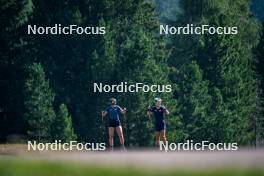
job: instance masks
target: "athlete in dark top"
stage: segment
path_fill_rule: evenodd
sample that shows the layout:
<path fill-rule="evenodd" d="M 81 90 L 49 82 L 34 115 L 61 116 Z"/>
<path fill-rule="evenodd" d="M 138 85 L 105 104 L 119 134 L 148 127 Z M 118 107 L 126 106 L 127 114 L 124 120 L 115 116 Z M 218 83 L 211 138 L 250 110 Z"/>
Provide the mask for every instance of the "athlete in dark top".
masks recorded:
<path fill-rule="evenodd" d="M 166 140 L 166 128 L 165 115 L 169 115 L 169 111 L 163 106 L 161 104 L 162 100 L 159 98 L 155 98 L 156 104 L 156 106 L 154 107 L 149 107 L 147 113 L 149 117 L 151 115 L 149 114 L 154 114 L 155 120 L 156 139 L 156 145 L 159 146 L 160 138 L 162 138 L 162 140 L 165 144 Z"/>
<path fill-rule="evenodd" d="M 110 149 L 113 150 L 114 142 L 113 143 L 114 133 L 115 128 L 118 134 L 121 147 L 125 150 L 124 144 L 124 140 L 122 128 L 121 123 L 119 117 L 119 115 L 120 113 L 125 114 L 126 112 L 126 108 L 123 109 L 117 105 L 116 104 L 116 99 L 112 98 L 110 99 L 111 103 L 111 106 L 110 106 L 103 111 L 102 112 L 102 117 L 106 116 L 108 113 L 109 119 L 109 129 L 108 127 L 109 135 L 109 141 Z"/>
<path fill-rule="evenodd" d="M 107 107 L 104 112 L 106 112 L 108 114 L 109 118 L 109 127 L 113 127 L 115 128 L 119 126 L 121 126 L 120 119 L 119 120 L 119 115 L 121 112 L 121 108 L 117 105 L 112 106 L 112 105 L 108 107 Z"/>

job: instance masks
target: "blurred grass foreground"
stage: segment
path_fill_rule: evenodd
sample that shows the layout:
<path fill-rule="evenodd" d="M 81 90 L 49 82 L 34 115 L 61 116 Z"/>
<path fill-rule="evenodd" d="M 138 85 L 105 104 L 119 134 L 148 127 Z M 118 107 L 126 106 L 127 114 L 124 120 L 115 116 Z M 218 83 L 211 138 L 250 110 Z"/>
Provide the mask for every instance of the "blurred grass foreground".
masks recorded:
<path fill-rule="evenodd" d="M 185 176 L 204 176 L 208 175 L 221 176 L 264 176 L 264 169 L 246 168 L 223 169 L 193 170 L 194 169 L 188 170 L 175 169 L 163 170 L 152 169 L 154 170 L 146 169 L 141 169 L 126 167 L 117 167 L 101 166 L 103 167 L 95 166 L 88 166 L 83 164 L 58 162 L 44 161 L 33 161 L 17 159 L 0 159 L 0 175 L 3 176 L 84 176 L 88 175 L 93 176 L 146 176 L 150 176 L 154 175 L 157 176 L 161 175 L 170 176 L 174 175 Z"/>
<path fill-rule="evenodd" d="M 25 145 L 15 144 L 6 144 L 4 145 L 0 145 L 0 176 L 87 176 L 153 176 L 161 176 L 159 175 L 170 176 L 176 175 L 183 176 L 205 176 L 209 175 L 220 176 L 264 176 L 264 150 L 244 149 L 237 151 L 217 151 L 189 152 L 160 152 L 152 150 L 130 150 L 127 152 L 79 152 L 75 151 L 69 152 L 47 152 L 27 151 Z"/>

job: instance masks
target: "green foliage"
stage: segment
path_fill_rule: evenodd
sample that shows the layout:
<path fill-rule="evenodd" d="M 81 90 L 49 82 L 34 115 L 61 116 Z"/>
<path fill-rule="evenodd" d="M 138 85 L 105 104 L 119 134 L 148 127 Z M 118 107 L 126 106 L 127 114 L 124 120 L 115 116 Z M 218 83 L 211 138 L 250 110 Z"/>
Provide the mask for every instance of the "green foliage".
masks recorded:
<path fill-rule="evenodd" d="M 15 175 L 26 176 L 33 176 L 37 175 L 41 176 L 52 175 L 59 175 L 70 176 L 74 175 L 83 176 L 90 174 L 94 176 L 102 176 L 107 175 L 124 176 L 122 175 L 133 176 L 135 175 L 140 176 L 156 176 L 160 175 L 169 176 L 175 175 L 188 176 L 207 176 L 211 175 L 220 176 L 231 176 L 235 175 L 246 176 L 260 176 L 264 174 L 263 168 L 243 167 L 245 168 L 235 167 L 224 167 L 220 169 L 211 168 L 209 169 L 203 168 L 193 169 L 169 168 L 165 170 L 160 170 L 159 167 L 149 169 L 139 169 L 136 167 L 125 167 L 114 165 L 109 166 L 97 165 L 88 165 L 86 162 L 85 164 L 66 162 L 45 161 L 45 160 L 41 161 L 17 159 L 6 159 L 1 158 L 0 163 L 0 174 L 2 175 L 17 176 Z"/>
<path fill-rule="evenodd" d="M 56 112 L 56 117 L 52 124 L 52 136 L 54 140 L 60 140 L 63 142 L 67 142 L 71 141 L 76 140 L 77 137 L 75 133 L 74 132 L 72 125 L 72 120 L 67 108 L 68 107 L 64 104 L 61 104 L 59 107 L 57 114 Z"/>
<path fill-rule="evenodd" d="M 1 30 L 9 31 L 13 31 L 16 29 L 17 29 L 23 25 L 28 21 L 29 17 L 29 16 L 33 11 L 33 5 L 31 0 L 24 0 L 20 1 L 16 0 L 10 0 L 8 1 L 2 0 L 0 1 L 0 5 L 1 17 L 0 15 L 1 21 Z"/>
<path fill-rule="evenodd" d="M 264 61 L 264 23 L 262 23 L 262 30 L 260 42 L 255 51 L 255 53 L 256 59 L 255 57 L 256 70 L 258 74 L 259 86 L 260 84 L 261 89 L 259 92 L 259 97 L 258 112 L 255 114 L 254 123 L 255 128 L 254 128 L 256 135 L 256 145 L 262 145 L 263 147 L 264 131 L 264 107 L 263 109 L 264 103 Z"/>
<path fill-rule="evenodd" d="M 0 52 L 0 68 L 1 72 L 0 77 L 0 132 L 0 140 L 1 142 L 5 141 L 6 136 L 10 134 L 23 134 L 25 130 L 25 125 L 24 127 L 22 117 L 23 111 L 23 95 L 24 75 L 24 71 L 23 67 L 28 60 L 23 57 L 25 53 L 23 51 L 27 44 L 23 37 L 21 33 L 23 27 L 29 19 L 33 11 L 33 3 L 29 0 L 0 0 L 0 17 L 1 21 L 0 26 L 0 39 L 1 43 Z"/>
<path fill-rule="evenodd" d="M 253 135 L 254 135 L 253 124 L 254 113 L 256 113 L 258 100 L 257 97 L 258 87 L 255 78 L 256 73 L 254 72 L 253 61 L 252 48 L 255 47 L 258 41 L 259 28 L 255 20 L 250 15 L 249 8 L 249 4 L 246 0 L 244 1 L 234 2 L 230 4 L 227 0 L 220 3 L 215 3 L 213 2 L 203 5 L 203 16 L 201 22 L 210 24 L 214 26 L 218 25 L 223 26 L 238 26 L 238 35 L 224 36 L 220 35 L 212 36 L 205 35 L 201 40 L 204 45 L 198 46 L 198 52 L 199 62 L 202 68 L 205 72 L 206 77 L 210 82 L 210 87 L 219 89 L 223 98 L 223 104 L 222 108 L 223 112 L 216 112 L 217 118 L 223 118 L 223 114 L 227 115 L 225 119 L 224 128 L 224 135 L 222 140 L 227 141 L 236 141 L 241 144 L 249 144 L 254 140 Z M 218 12 L 211 15 L 211 10 Z"/>
<path fill-rule="evenodd" d="M 201 96 L 193 96 L 193 102 L 197 102 L 201 106 L 205 105 L 205 108 L 198 108 L 198 114 L 203 115 L 204 120 L 201 124 L 206 126 L 208 132 L 202 136 L 215 142 L 220 141 L 235 141 L 241 144 L 248 144 L 253 142 L 254 138 L 254 125 L 253 123 L 254 115 L 258 110 L 258 88 L 256 78 L 256 74 L 254 70 L 252 50 L 256 45 L 258 41 L 259 28 L 256 22 L 251 16 L 249 10 L 249 2 L 245 0 L 231 2 L 226 0 L 218 1 L 196 1 L 194 5 L 192 0 L 180 1 L 182 11 L 174 25 L 190 23 L 199 25 L 202 24 L 208 24 L 211 26 L 238 26 L 238 35 L 209 35 L 209 34 L 193 36 L 177 36 L 171 40 L 175 45 L 172 49 L 172 54 L 170 60 L 170 64 L 178 69 L 184 75 L 190 71 L 184 69 L 192 60 L 196 61 L 203 73 L 203 79 L 206 83 L 203 88 L 199 87 L 200 91 L 205 90 L 206 94 Z M 183 119 L 195 117 L 196 113 L 193 114 L 192 107 L 186 108 L 187 114 L 180 110 L 180 115 Z M 199 127 L 199 123 L 190 121 L 190 126 Z M 196 84 L 196 80 L 190 79 L 190 85 Z M 205 101 L 207 94 L 211 97 L 211 101 Z M 178 104 L 183 105 L 190 101 L 188 99 Z M 184 89 L 191 91 L 193 86 L 190 86 Z M 188 130 L 187 134 L 191 136 L 192 132 Z M 179 76 L 181 79 L 185 76 Z M 199 134 L 198 131 L 193 134 Z M 185 108 L 184 106 L 179 108 Z"/>
<path fill-rule="evenodd" d="M 181 141 L 189 139 L 189 140 L 200 141 L 204 139 L 205 135 L 208 140 L 212 141 L 212 136 L 215 129 L 213 129 L 213 124 L 215 120 L 211 117 L 210 113 L 210 109 L 212 105 L 212 99 L 208 92 L 208 82 L 203 80 L 202 72 L 198 65 L 194 62 L 191 63 L 183 67 L 179 74 L 175 76 L 175 81 L 177 85 L 177 89 L 176 93 L 179 106 L 179 114 L 181 125 L 181 130 L 184 135 Z"/>
<path fill-rule="evenodd" d="M 112 84 L 125 81 L 129 84 L 134 84 L 140 82 L 150 85 L 153 84 L 170 84 L 168 77 L 169 70 L 167 66 L 167 55 L 163 39 L 160 38 L 155 35 L 155 29 L 159 23 L 154 17 L 154 9 L 151 4 L 140 1 L 136 3 L 128 2 L 127 1 L 122 3 L 122 7 L 118 7 L 124 14 L 120 13 L 120 15 L 114 18 L 109 25 L 111 37 L 106 43 L 112 43 L 110 55 L 106 61 L 107 63 L 110 58 L 114 59 L 114 68 L 109 76 L 112 76 L 105 82 Z M 127 107 L 128 111 L 127 116 L 123 119 L 124 131 L 126 139 L 126 143 L 131 146 L 148 146 L 153 143 L 153 126 L 146 116 L 146 108 L 154 103 L 153 99 L 157 95 L 154 93 L 148 93 L 140 92 L 138 93 L 133 93 L 106 95 L 106 98 L 112 96 L 117 96 L 121 106 Z M 170 100 L 171 95 L 165 93 L 160 95 L 164 100 L 166 106 L 170 109 L 171 99 Z M 122 11 L 123 8 L 134 10 L 130 14 L 124 15 L 128 11 Z M 119 23 L 119 27 L 116 27 L 115 23 Z"/>
<path fill-rule="evenodd" d="M 47 140 L 60 139 L 64 141 L 75 139 L 77 134 L 79 140 L 93 142 L 107 142 L 107 132 L 106 123 L 101 121 L 100 111 L 105 108 L 110 97 L 117 97 L 119 105 L 128 109 L 126 117 L 123 121 L 126 143 L 131 146 L 149 146 L 153 144 L 153 125 L 146 116 L 146 108 L 154 103 L 153 98 L 158 95 L 164 100 L 164 104 L 172 114 L 167 117 L 168 140 L 173 142 L 194 139 L 195 141 L 208 140 L 212 142 L 237 142 L 244 145 L 252 143 L 263 131 L 258 125 L 262 115 L 263 67 L 263 42 L 259 44 L 256 60 L 251 50 L 258 44 L 260 27 L 250 12 L 250 5 L 248 0 L 231 1 L 227 0 L 169 0 L 165 2 L 158 0 L 76 0 L 52 0 L 48 3 L 36 0 L 30 1 L 0 0 L 0 16 L 1 20 L 0 37 L 2 45 L 0 49 L 0 69 L 3 74 L 0 75 L 0 94 L 1 98 L 0 107 L 0 137 L 2 142 L 9 134 L 16 133 L 20 134 L 27 133 L 30 139 Z M 178 26 L 192 23 L 197 25 L 206 24 L 213 26 L 237 26 L 239 34 L 235 35 L 175 35 L 164 42 L 164 38 L 157 34 L 160 22 Z M 41 36 L 25 34 L 26 24 L 33 24 L 44 26 L 77 24 L 81 26 L 106 26 L 106 35 L 49 35 Z M 155 84 L 172 85 L 174 93 L 93 93 L 93 83 L 116 84 L 126 81 L 129 85 L 139 82 L 150 85 Z M 53 106 L 59 108 L 55 116 Z M 254 9 L 261 6 L 253 4 Z M 259 90 L 259 81 L 262 90 Z M 51 135 L 51 124 L 53 130 Z"/>
<path fill-rule="evenodd" d="M 28 67 L 28 78 L 25 83 L 25 92 L 24 90 L 25 98 L 25 109 L 24 118 L 28 125 L 27 132 L 29 138 L 40 141 L 41 140 L 51 140 L 51 125 L 55 117 L 55 113 L 52 105 L 54 98 L 54 94 L 51 90 L 49 86 L 49 82 L 50 81 L 46 80 L 44 71 L 41 65 L 36 63 L 34 63 Z"/>

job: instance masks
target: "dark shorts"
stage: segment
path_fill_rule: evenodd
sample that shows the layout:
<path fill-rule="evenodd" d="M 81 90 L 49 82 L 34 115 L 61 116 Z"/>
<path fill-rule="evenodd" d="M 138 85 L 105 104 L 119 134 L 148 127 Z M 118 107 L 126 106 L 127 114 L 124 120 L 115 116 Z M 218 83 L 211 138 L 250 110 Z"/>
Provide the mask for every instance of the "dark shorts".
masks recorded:
<path fill-rule="evenodd" d="M 158 131 L 166 130 L 166 125 L 165 121 L 157 123 L 155 125 L 155 130 Z"/>
<path fill-rule="evenodd" d="M 121 126 L 121 124 L 119 120 L 114 120 L 110 119 L 109 122 L 109 127 L 115 127 L 113 128 L 120 126 Z"/>

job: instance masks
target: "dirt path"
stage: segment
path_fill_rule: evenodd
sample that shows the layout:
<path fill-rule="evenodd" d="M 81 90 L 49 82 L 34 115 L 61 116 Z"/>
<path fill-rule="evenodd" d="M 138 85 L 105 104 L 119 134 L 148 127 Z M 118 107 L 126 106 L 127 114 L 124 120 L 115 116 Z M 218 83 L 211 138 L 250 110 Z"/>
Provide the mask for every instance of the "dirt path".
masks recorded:
<path fill-rule="evenodd" d="M 5 157 L 20 158 L 32 160 L 46 160 L 64 162 L 75 162 L 85 164 L 90 164 L 108 166 L 118 166 L 144 168 L 153 168 L 162 169 L 175 168 L 188 169 L 192 168 L 196 169 L 213 168 L 232 167 L 254 168 L 258 167 L 263 168 L 264 166 L 264 150 L 243 150 L 228 152 L 202 151 L 204 152 L 160 152 L 145 150 L 147 151 L 130 151 L 121 153 L 119 152 L 44 152 L 32 153 L 24 152 L 16 153 L 16 155 L 11 156 L 5 155 Z"/>

